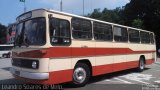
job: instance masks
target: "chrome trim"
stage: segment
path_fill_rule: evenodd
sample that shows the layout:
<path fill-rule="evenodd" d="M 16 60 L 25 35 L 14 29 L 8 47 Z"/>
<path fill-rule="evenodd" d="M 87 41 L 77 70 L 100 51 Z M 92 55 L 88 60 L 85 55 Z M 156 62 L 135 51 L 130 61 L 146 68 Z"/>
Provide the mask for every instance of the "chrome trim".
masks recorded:
<path fill-rule="evenodd" d="M 10 72 L 14 75 L 25 78 L 39 80 L 45 80 L 49 79 L 49 73 L 36 73 L 32 72 L 20 71 L 13 68 L 10 68 Z M 18 72 L 19 72 L 19 74 L 15 73 Z"/>

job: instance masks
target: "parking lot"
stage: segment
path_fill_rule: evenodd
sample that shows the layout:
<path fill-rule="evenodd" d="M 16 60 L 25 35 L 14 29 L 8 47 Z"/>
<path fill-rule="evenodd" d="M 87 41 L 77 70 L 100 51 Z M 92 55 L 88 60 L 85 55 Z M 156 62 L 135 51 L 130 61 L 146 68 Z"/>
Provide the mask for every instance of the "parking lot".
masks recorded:
<path fill-rule="evenodd" d="M 103 75 L 91 78 L 90 82 L 84 87 L 78 88 L 80 89 L 102 89 L 109 88 L 115 90 L 115 89 L 118 90 L 128 89 L 135 90 L 141 90 L 143 86 L 144 88 L 145 86 L 143 85 L 152 85 L 157 87 L 158 88 L 159 88 L 158 90 L 160 90 L 160 87 L 156 85 L 160 85 L 160 59 L 157 60 L 159 61 L 154 64 L 146 66 L 146 68 L 143 73 L 142 71 L 141 73 L 137 72 L 134 70 L 128 70 L 114 73 L 110 74 Z M 9 59 L 3 59 L 1 57 L 0 62 L 0 84 L 26 84 L 25 82 L 19 81 L 13 78 L 9 71 L 9 70 L 11 66 L 11 60 Z M 63 87 L 61 88 L 72 89 L 78 89 L 76 88 L 74 88 L 68 84 L 62 84 Z M 144 90 L 146 90 L 145 88 Z"/>

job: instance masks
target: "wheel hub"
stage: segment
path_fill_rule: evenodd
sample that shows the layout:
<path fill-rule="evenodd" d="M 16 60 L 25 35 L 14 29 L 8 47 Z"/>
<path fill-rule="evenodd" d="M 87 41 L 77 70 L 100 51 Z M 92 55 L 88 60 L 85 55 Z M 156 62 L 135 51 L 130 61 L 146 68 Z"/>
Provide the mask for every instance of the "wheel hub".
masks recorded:
<path fill-rule="evenodd" d="M 80 68 L 76 68 L 74 71 L 73 77 L 76 82 L 79 83 L 83 83 L 85 81 L 86 77 L 86 72 L 83 68 L 79 67 Z"/>

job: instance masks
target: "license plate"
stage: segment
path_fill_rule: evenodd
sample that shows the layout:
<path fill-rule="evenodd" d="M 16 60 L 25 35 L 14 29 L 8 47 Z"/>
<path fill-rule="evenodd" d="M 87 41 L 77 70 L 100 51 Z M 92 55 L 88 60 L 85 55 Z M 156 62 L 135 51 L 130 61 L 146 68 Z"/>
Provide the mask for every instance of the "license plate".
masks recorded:
<path fill-rule="evenodd" d="M 15 74 L 19 76 L 20 75 L 20 71 L 15 71 Z"/>

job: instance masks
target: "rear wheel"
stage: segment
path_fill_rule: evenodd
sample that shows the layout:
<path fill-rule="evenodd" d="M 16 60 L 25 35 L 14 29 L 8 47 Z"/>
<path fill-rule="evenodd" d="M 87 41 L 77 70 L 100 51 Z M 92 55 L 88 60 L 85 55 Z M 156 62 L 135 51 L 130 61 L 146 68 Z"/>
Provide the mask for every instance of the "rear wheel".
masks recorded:
<path fill-rule="evenodd" d="M 144 60 L 145 62 L 144 58 L 140 58 L 139 63 L 138 71 L 141 72 L 144 70 L 145 66 L 145 63 Z"/>
<path fill-rule="evenodd" d="M 91 75 L 90 69 L 89 68 L 87 64 L 81 63 L 77 63 L 74 69 L 73 76 L 73 78 L 72 85 L 77 86 L 82 86 L 86 85 L 87 81 L 88 82 Z"/>

